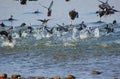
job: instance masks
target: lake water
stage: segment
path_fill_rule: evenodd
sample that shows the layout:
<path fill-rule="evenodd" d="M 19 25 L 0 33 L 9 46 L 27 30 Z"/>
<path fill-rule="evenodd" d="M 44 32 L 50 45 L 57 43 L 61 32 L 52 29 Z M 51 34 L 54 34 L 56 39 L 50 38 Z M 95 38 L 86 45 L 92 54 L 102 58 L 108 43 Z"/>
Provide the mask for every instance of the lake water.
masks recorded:
<path fill-rule="evenodd" d="M 24 22 L 28 25 L 32 24 L 31 25 L 36 28 L 36 27 L 39 28 L 41 24 L 42 23 L 36 20 L 41 19 L 52 19 L 48 22 L 48 26 L 51 27 L 58 26 L 55 24 L 60 24 L 65 23 L 66 25 L 70 24 L 70 20 L 68 16 L 68 12 L 73 9 L 76 9 L 79 13 L 79 18 L 74 21 L 73 20 L 73 24 L 78 24 L 82 22 L 80 21 L 85 21 L 86 24 L 90 27 L 98 27 L 100 30 L 100 36 L 96 38 L 97 37 L 89 37 L 85 39 L 81 39 L 77 36 L 75 39 L 71 39 L 72 36 L 69 34 L 64 36 L 58 37 L 54 36 L 50 38 L 38 39 L 33 36 L 29 36 L 21 38 L 14 38 L 15 46 L 13 47 L 6 46 L 2 46 L 3 42 L 5 43 L 5 42 L 1 37 L 0 42 L 0 74 L 4 73 L 8 73 L 9 75 L 14 74 L 20 74 L 25 77 L 32 76 L 40 76 L 51 77 L 58 76 L 63 77 L 69 74 L 73 74 L 74 75 L 79 79 L 114 79 L 114 77 L 116 77 L 120 78 L 120 24 L 120 13 L 116 13 L 113 15 L 103 17 L 102 20 L 105 23 L 96 23 L 99 19 L 99 18 L 95 13 L 95 11 L 99 9 L 98 7 L 99 1 L 95 0 L 89 1 L 91 0 L 76 0 L 68 2 L 66 2 L 63 0 L 54 0 L 53 9 L 53 13 L 51 17 L 47 17 L 46 14 L 47 10 L 39 5 L 41 4 L 47 6 L 50 4 L 51 0 L 45 0 L 31 1 L 27 2 L 27 5 L 20 5 L 19 1 L 9 0 L 0 0 L 1 1 L 0 6 L 0 22 L 4 22 L 8 27 L 12 25 L 12 26 L 17 27 L 22 23 Z M 119 23 L 116 25 L 114 25 L 115 31 L 114 33 L 106 34 L 103 29 L 104 26 L 108 23 L 112 23 L 113 20 L 115 20 Z M 109 1 L 110 5 L 116 6 L 115 7 L 115 9 L 119 10 L 120 4 L 119 6 L 120 1 L 119 0 L 115 0 L 113 1 Z M 101 72 L 103 73 L 99 75 L 93 75 L 89 73 L 94 70 L 97 70 Z M 6 21 L 10 16 L 10 15 L 14 15 L 13 16 L 16 20 L 12 22 Z M 34 13 L 38 8 L 40 12 L 39 14 L 34 14 Z"/>

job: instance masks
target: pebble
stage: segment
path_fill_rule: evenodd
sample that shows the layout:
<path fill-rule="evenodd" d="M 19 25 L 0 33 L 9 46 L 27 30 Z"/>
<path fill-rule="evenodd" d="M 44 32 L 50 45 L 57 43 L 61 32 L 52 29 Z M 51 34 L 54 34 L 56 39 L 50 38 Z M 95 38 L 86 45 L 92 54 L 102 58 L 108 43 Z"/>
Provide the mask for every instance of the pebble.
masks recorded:
<path fill-rule="evenodd" d="M 93 70 L 95 71 L 91 71 L 91 74 L 95 74 L 98 75 L 102 73 L 98 71 L 97 71 Z"/>

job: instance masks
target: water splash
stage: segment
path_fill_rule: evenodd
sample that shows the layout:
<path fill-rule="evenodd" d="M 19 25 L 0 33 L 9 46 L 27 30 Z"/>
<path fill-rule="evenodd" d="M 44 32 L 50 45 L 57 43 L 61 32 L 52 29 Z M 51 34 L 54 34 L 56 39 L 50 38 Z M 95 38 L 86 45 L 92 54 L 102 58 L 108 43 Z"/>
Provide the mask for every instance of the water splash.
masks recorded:
<path fill-rule="evenodd" d="M 11 41 L 13 42 L 5 41 L 0 45 L 3 47 L 9 47 L 14 48 L 14 47 L 16 43 L 16 41 L 15 40 Z"/>
<path fill-rule="evenodd" d="M 94 37 L 98 37 L 96 38 L 100 37 L 99 30 L 100 29 L 96 28 L 94 30 Z"/>

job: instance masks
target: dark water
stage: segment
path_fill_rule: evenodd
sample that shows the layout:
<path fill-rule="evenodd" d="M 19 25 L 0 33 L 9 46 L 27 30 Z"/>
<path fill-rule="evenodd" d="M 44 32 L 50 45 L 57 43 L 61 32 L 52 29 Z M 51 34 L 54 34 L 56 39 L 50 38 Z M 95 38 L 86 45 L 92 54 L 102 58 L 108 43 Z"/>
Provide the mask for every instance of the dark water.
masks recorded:
<path fill-rule="evenodd" d="M 39 36 L 35 37 L 33 36 L 35 35 L 19 38 L 14 38 L 15 44 L 13 47 L 7 46 L 5 46 L 7 42 L 0 38 L 0 74 L 4 73 L 8 73 L 9 75 L 14 74 L 20 74 L 25 77 L 32 76 L 42 76 L 51 77 L 58 76 L 63 77 L 69 74 L 73 74 L 74 75 L 79 79 L 112 79 L 116 77 L 120 78 L 120 35 L 120 24 L 116 25 L 118 26 L 114 26 L 115 28 L 115 32 L 113 33 L 106 34 L 103 29 L 102 25 L 104 25 L 104 22 L 103 24 L 99 23 L 97 25 L 96 20 L 97 22 L 98 18 L 95 14 L 89 14 L 88 12 L 90 7 L 84 7 L 89 9 L 86 13 L 80 13 L 80 15 L 82 15 L 80 19 L 76 20 L 75 23 L 80 22 L 83 20 L 87 22 L 89 26 L 94 27 L 98 27 L 100 30 L 100 37 L 97 38 L 93 37 L 89 37 L 85 39 L 80 39 L 79 34 L 76 39 L 71 39 L 72 35 L 57 37 L 56 36 L 48 38 L 42 38 L 41 40 Z M 40 23 L 36 20 L 40 18 L 46 17 L 45 12 L 43 8 L 39 8 L 41 9 L 41 13 L 36 15 L 37 14 L 33 14 L 34 11 L 39 7 L 41 7 L 37 4 L 41 1 L 37 2 L 29 2 L 27 6 L 22 6 L 16 1 L 7 0 L 9 1 L 4 1 L 1 4 L 2 7 L 0 9 L 2 10 L 0 13 L 1 18 L 1 22 L 4 22 L 9 26 L 13 25 L 15 27 L 19 25 L 23 22 L 26 22 L 28 26 L 30 22 L 32 25 L 39 27 Z M 68 18 L 65 16 L 65 19 L 64 19 L 60 17 L 64 17 L 58 13 L 57 15 L 57 13 L 52 16 L 53 20 L 50 22 L 50 26 L 55 26 L 56 23 L 60 23 L 64 22 L 69 24 Z M 106 24 L 107 23 L 112 22 L 116 18 L 119 24 L 118 15 L 120 14 L 115 14 L 117 15 L 110 16 L 110 18 L 103 18 Z M 15 16 L 16 21 L 13 22 L 5 21 L 11 14 L 14 14 Z M 93 70 L 97 70 L 101 72 L 103 73 L 99 75 L 93 75 L 89 73 Z M 92 11 L 96 10 L 95 5 L 92 5 L 93 4 L 98 2 L 95 0 L 95 2 L 89 2 L 93 7 L 94 7 Z M 81 5 L 83 6 L 77 9 L 80 10 L 85 11 L 81 8 L 85 5 Z M 45 1 L 41 0 L 42 4 L 48 1 Z M 7 3 L 10 3 L 10 5 L 3 5 Z M 20 10 L 19 12 L 16 8 L 17 8 L 21 9 Z M 70 7 L 65 9 L 67 9 L 67 10 L 72 8 Z M 113 0 L 113 4 L 116 4 L 116 0 L 115 3 Z M 59 15 L 58 18 L 54 16 Z M 77 7 L 79 3 L 76 3 Z M 69 3 L 71 4 L 69 5 L 75 5 L 73 4 Z M 3 16 L 3 12 L 4 14 L 6 16 Z M 56 4 L 58 4 L 57 1 Z M 84 1 L 79 1 L 82 2 Z M 34 4 L 36 5 L 31 5 Z"/>

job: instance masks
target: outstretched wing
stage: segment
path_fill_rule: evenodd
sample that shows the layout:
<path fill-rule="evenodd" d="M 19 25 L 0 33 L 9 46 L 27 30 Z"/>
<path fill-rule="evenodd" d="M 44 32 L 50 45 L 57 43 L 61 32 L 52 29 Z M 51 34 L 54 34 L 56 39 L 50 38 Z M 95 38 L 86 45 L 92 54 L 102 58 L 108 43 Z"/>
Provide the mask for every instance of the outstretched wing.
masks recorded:
<path fill-rule="evenodd" d="M 45 21 L 41 19 L 40 19 L 37 20 L 43 22 Z"/>
<path fill-rule="evenodd" d="M 48 7 L 44 6 L 43 5 L 39 3 L 41 7 L 42 6 L 44 8 L 48 9 Z"/>
<path fill-rule="evenodd" d="M 49 8 L 47 9 L 50 10 L 53 4 L 53 0 L 50 4 Z"/>
<path fill-rule="evenodd" d="M 55 24 L 59 26 L 59 27 L 63 27 L 63 26 L 59 24 Z"/>
<path fill-rule="evenodd" d="M 120 12 L 120 11 L 113 9 L 114 12 Z"/>
<path fill-rule="evenodd" d="M 99 2 L 104 3 L 105 3 L 105 2 L 98 0 Z M 107 1 L 108 1 L 109 0 L 107 0 Z"/>
<path fill-rule="evenodd" d="M 109 0 L 106 0 L 106 2 L 107 4 Z"/>

